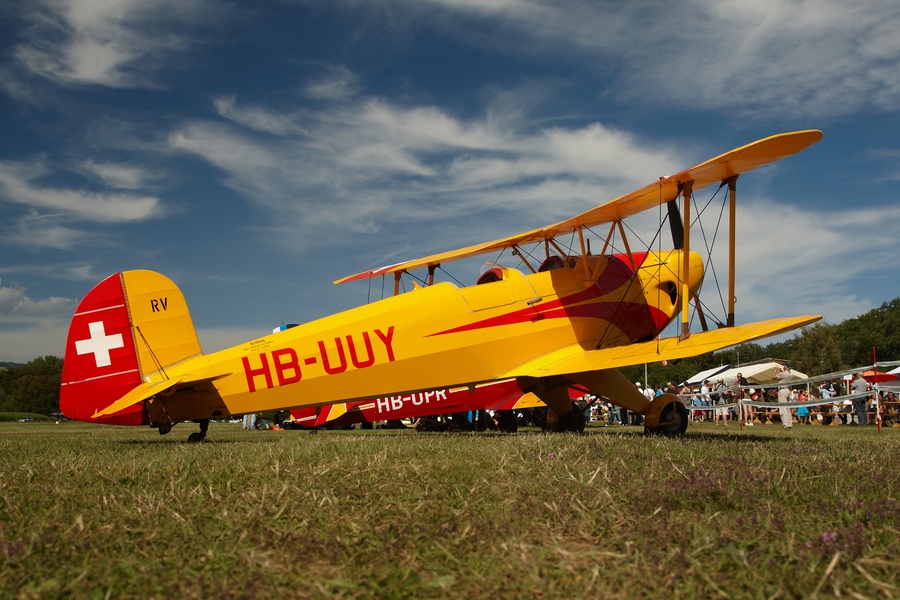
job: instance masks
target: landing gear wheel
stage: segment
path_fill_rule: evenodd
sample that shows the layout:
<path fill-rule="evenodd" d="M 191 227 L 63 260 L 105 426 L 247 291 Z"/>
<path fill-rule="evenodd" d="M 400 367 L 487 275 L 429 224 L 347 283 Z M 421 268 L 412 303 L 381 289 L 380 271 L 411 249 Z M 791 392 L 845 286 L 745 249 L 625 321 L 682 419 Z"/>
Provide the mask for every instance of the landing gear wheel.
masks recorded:
<path fill-rule="evenodd" d="M 586 426 L 586 420 L 584 412 L 588 403 L 581 401 L 573 401 L 572 408 L 569 413 L 563 416 L 557 416 L 552 410 L 551 412 L 555 417 L 555 425 L 548 414 L 548 425 L 552 425 L 551 430 L 558 432 L 583 433 Z"/>
<path fill-rule="evenodd" d="M 516 415 L 512 410 L 495 411 L 494 417 L 497 422 L 497 427 L 499 431 L 506 433 L 515 433 L 518 428 L 518 423 Z"/>
<path fill-rule="evenodd" d="M 540 428 L 542 432 L 547 432 L 550 427 L 548 423 L 549 409 L 547 408 L 534 408 L 532 409 L 525 409 L 528 414 L 528 419 L 531 423 L 533 425 Z"/>
<path fill-rule="evenodd" d="M 684 434 L 688 425 L 688 412 L 684 405 L 679 401 L 675 401 L 667 404 L 662 410 L 660 414 L 660 422 L 672 422 L 655 427 L 645 427 L 645 433 L 655 435 L 664 435 L 670 437 L 680 436 Z"/>
<path fill-rule="evenodd" d="M 200 431 L 190 434 L 188 441 L 190 443 L 195 443 L 200 442 L 204 440 L 209 426 L 209 419 L 205 419 L 197 421 L 200 425 Z"/>

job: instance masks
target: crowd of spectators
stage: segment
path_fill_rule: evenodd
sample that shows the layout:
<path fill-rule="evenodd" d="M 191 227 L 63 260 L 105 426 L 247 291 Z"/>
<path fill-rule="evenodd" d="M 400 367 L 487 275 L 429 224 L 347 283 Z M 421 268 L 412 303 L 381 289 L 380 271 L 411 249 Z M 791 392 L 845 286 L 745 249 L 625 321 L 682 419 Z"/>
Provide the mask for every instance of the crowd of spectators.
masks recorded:
<path fill-rule="evenodd" d="M 876 412 L 876 402 L 880 404 L 881 413 L 899 423 L 900 394 L 890 390 L 876 390 L 859 374 L 845 387 L 840 379 L 809 384 L 801 380 L 771 384 L 763 386 L 750 384 L 744 379 L 727 381 L 722 378 L 704 380 L 698 385 L 691 386 L 685 382 L 679 386 L 672 383 L 645 386 L 635 381 L 636 388 L 649 400 L 664 393 L 676 394 L 687 408 L 690 421 L 713 422 L 717 426 L 727 427 L 731 423 L 752 426 L 756 424 L 779 422 L 789 430 L 794 424 L 811 425 L 866 425 L 875 422 L 870 416 Z M 607 402 L 596 402 L 591 410 L 591 420 L 603 421 L 605 425 L 643 425 L 642 415 Z"/>

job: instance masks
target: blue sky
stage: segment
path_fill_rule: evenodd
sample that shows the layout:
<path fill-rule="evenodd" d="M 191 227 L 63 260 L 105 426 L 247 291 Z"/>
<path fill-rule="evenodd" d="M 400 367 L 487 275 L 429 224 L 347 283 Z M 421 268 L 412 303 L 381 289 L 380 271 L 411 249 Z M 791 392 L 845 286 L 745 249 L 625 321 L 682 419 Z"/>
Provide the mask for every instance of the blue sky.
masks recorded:
<path fill-rule="evenodd" d="M 900 296 L 895 268 L 900 160 L 900 5 L 894 0 L 599 2 L 591 0 L 337 0 L 236 3 L 205 0 L 35 0 L 0 3 L 0 361 L 63 354 L 67 325 L 78 301 L 97 282 L 116 271 L 141 268 L 163 272 L 182 287 L 206 352 L 263 335 L 282 322 L 302 322 L 358 305 L 381 293 L 381 280 L 333 286 L 333 280 L 365 269 L 523 231 L 570 216 L 735 147 L 781 131 L 823 129 L 824 140 L 799 155 L 742 177 L 739 186 L 737 321 L 818 313 L 834 324 Z M 473 271 L 447 269 L 466 284 L 478 274 Z M 657 214 L 643 221 L 653 231 Z"/>

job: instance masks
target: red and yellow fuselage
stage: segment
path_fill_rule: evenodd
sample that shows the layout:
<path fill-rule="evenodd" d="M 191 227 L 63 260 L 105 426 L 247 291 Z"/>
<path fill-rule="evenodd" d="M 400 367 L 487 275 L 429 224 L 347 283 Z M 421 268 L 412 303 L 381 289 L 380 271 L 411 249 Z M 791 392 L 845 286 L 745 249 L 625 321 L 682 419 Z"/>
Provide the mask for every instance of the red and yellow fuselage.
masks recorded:
<path fill-rule="evenodd" d="M 623 256 L 588 257 L 598 274 L 595 281 L 586 284 L 580 264 L 528 275 L 506 268 L 500 281 L 462 288 L 446 282 L 424 287 L 297 327 L 206 357 L 213 371 L 229 370 L 235 374 L 215 383 L 226 409 L 233 414 L 302 405 L 313 405 L 375 397 L 401 391 L 427 390 L 500 379 L 505 371 L 539 354 L 578 342 L 587 349 L 646 340 L 657 336 L 678 312 L 680 305 L 677 295 L 673 299 L 669 283 L 677 280 L 681 253 L 676 251 L 662 258 L 652 252 L 642 256 L 640 265 L 635 270 Z M 698 254 L 693 254 L 691 290 L 697 291 L 704 271 Z"/>
<path fill-rule="evenodd" d="M 117 423 L 162 424 L 302 406 L 315 406 L 409 392 L 470 385 L 505 378 L 504 374 L 537 356 L 576 344 L 587 350 L 649 340 L 657 336 L 680 310 L 682 251 L 559 258 L 552 269 L 525 274 L 514 268 L 497 268 L 495 281 L 462 288 L 446 282 L 423 287 L 279 332 L 219 352 L 189 356 L 170 364 L 159 358 L 171 346 L 176 354 L 184 346 L 184 318 L 166 319 L 167 315 L 187 315 L 183 297 L 166 277 L 147 271 L 127 272 L 122 275 L 125 300 L 133 319 L 141 385 L 146 389 L 144 401 L 120 408 L 100 400 L 70 416 Z M 688 287 L 695 294 L 704 276 L 701 258 L 691 252 Z M 154 300 L 153 317 L 141 318 L 141 307 Z M 76 404 L 77 385 L 73 385 L 63 406 Z M 86 335 L 75 332 L 70 330 L 70 346 Z"/>

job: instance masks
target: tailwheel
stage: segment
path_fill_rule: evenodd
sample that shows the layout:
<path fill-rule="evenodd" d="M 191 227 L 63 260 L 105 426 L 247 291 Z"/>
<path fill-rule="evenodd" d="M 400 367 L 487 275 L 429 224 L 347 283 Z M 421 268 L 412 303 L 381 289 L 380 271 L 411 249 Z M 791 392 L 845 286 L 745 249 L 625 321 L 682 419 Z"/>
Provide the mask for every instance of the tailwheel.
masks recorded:
<path fill-rule="evenodd" d="M 196 421 L 200 426 L 200 431 L 192 433 L 188 438 L 188 443 L 195 443 L 200 442 L 204 440 L 208 429 L 210 420 L 208 419 L 204 419 Z"/>
<path fill-rule="evenodd" d="M 671 437 L 683 435 L 687 429 L 688 421 L 688 411 L 681 401 L 674 397 L 663 400 L 664 395 L 655 399 L 645 418 L 645 433 L 657 435 L 661 434 Z"/>

